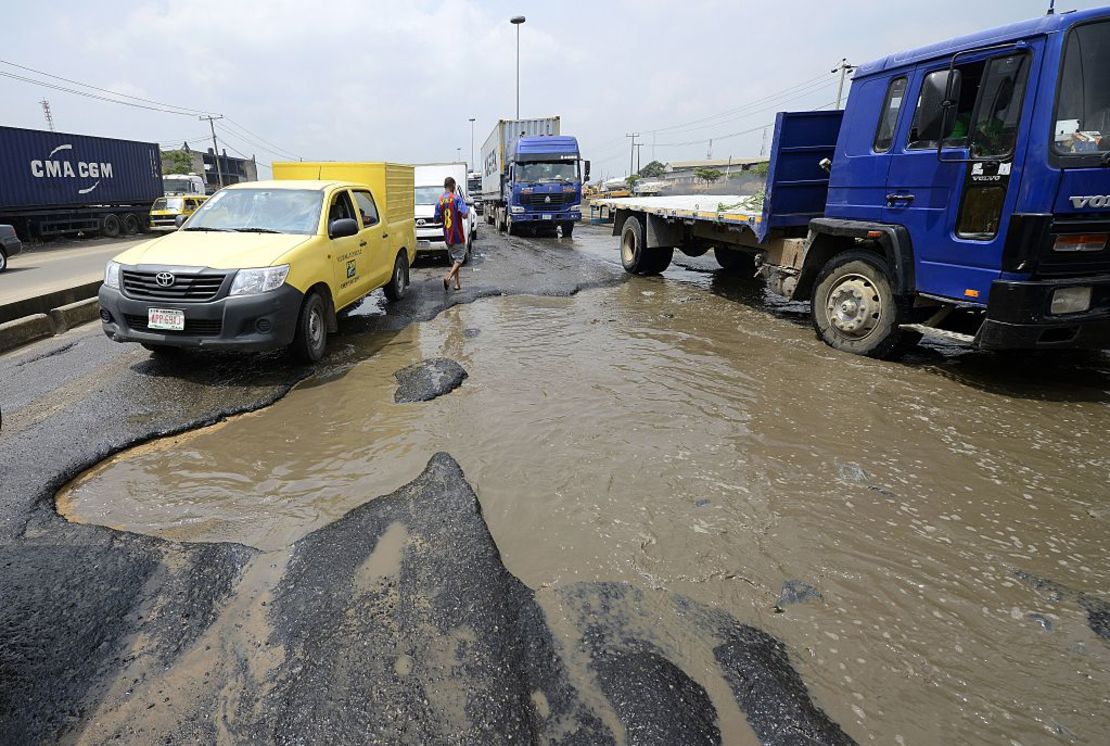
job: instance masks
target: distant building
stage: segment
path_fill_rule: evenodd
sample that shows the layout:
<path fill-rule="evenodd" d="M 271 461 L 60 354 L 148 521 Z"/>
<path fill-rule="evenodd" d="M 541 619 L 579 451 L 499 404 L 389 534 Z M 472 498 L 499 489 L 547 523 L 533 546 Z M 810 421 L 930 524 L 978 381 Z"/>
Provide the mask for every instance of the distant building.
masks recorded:
<path fill-rule="evenodd" d="M 204 151 L 192 150 L 186 141 L 178 151 L 188 154 L 191 160 L 190 171 L 204 177 L 207 193 L 211 194 L 220 188 L 220 176 L 221 172 L 224 186 L 238 183 L 258 180 L 256 161 L 253 156 L 249 159 L 230 156 L 224 151 L 217 157 L 211 147 Z M 176 151 L 163 151 L 167 153 Z"/>
<path fill-rule="evenodd" d="M 770 161 L 767 157 L 752 157 L 740 158 L 734 157 L 725 159 L 674 161 L 666 164 L 664 173 L 661 178 L 671 186 L 690 186 L 701 182 L 695 174 L 698 169 L 714 169 L 719 171 L 723 174 L 722 179 L 737 177 L 758 164 Z"/>

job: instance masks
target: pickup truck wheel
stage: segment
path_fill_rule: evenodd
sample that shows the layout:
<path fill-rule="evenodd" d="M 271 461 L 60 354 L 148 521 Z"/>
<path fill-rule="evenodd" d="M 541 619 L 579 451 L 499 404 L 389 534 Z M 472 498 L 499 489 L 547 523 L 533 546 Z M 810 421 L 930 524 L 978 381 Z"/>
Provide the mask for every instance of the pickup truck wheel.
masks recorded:
<path fill-rule="evenodd" d="M 621 257 L 622 265 L 628 273 L 643 275 L 650 275 L 662 273 L 669 265 L 673 256 L 673 247 L 647 249 L 644 245 L 642 226 L 638 218 L 634 216 L 626 218 L 621 233 Z"/>
<path fill-rule="evenodd" d="M 134 235 L 138 233 L 140 229 L 140 224 L 138 219 L 134 213 L 127 213 L 122 218 L 122 231 L 127 235 Z"/>
<path fill-rule="evenodd" d="M 105 215 L 101 223 L 100 234 L 106 237 L 114 238 L 119 236 L 121 231 L 121 222 L 118 216 L 114 214 Z"/>
<path fill-rule="evenodd" d="M 720 247 L 713 248 L 714 257 L 719 266 L 723 269 L 729 272 L 751 276 L 755 270 L 754 258 L 750 255 L 741 251 Z"/>
<path fill-rule="evenodd" d="M 388 300 L 392 302 L 398 301 L 404 297 L 409 283 L 409 267 L 407 257 L 405 253 L 401 251 L 396 258 L 392 276 L 390 282 L 384 287 L 384 292 Z"/>
<path fill-rule="evenodd" d="M 811 317 L 818 337 L 835 349 L 875 358 L 892 359 L 904 352 L 916 340 L 901 331 L 900 326 L 908 316 L 910 308 L 907 302 L 895 296 L 889 268 L 883 258 L 870 252 L 852 251 L 836 255 L 828 261 L 819 274 L 812 293 Z"/>
<path fill-rule="evenodd" d="M 321 359 L 326 348 L 327 330 L 326 305 L 323 298 L 316 292 L 311 292 L 303 302 L 297 323 L 297 327 L 291 349 L 293 355 L 304 362 L 315 363 Z"/>

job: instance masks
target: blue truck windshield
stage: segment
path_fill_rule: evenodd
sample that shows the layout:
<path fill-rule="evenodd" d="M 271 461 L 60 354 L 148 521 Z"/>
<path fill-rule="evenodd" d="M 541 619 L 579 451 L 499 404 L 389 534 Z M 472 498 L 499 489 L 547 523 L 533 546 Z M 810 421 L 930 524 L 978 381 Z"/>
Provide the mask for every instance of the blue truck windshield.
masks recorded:
<path fill-rule="evenodd" d="M 184 230 L 253 231 L 312 235 L 317 233 L 321 215 L 323 192 L 316 190 L 282 189 L 231 189 L 217 192 L 192 216 Z"/>
<path fill-rule="evenodd" d="M 1110 150 L 1110 20 L 1078 26 L 1071 31 L 1066 42 L 1054 126 L 1055 149 L 1057 154 L 1069 160 L 1092 161 L 1099 162 L 1102 154 Z"/>
<path fill-rule="evenodd" d="M 529 162 L 518 164 L 517 169 L 516 180 L 522 182 L 575 181 L 577 176 L 577 163 L 573 161 L 565 161 L 561 162 Z"/>

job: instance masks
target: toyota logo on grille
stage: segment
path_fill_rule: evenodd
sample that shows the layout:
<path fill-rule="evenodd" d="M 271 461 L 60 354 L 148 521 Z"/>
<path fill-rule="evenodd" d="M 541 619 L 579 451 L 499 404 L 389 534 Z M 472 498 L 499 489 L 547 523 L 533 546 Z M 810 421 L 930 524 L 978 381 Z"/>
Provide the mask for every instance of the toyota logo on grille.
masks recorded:
<path fill-rule="evenodd" d="M 421 226 L 425 225 L 426 220 L 422 219 L 418 219 L 416 222 L 416 225 Z"/>
<path fill-rule="evenodd" d="M 155 278 L 157 284 L 162 287 L 170 287 L 174 285 L 175 281 L 175 276 L 169 272 L 159 272 Z"/>

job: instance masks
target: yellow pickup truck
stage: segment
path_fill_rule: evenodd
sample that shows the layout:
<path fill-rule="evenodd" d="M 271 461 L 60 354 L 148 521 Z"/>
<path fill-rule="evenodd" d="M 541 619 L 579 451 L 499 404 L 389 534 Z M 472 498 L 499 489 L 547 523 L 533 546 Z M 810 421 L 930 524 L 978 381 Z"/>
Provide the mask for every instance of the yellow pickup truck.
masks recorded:
<path fill-rule="evenodd" d="M 400 300 L 409 284 L 409 266 L 416 253 L 412 166 L 382 163 L 314 164 L 296 164 L 289 170 L 274 164 L 275 181 L 246 182 L 222 189 L 206 201 L 178 231 L 133 247 L 109 261 L 99 296 L 104 333 L 117 342 L 137 342 L 157 354 L 183 348 L 257 350 L 287 347 L 305 361 L 317 361 L 324 353 L 328 333 L 336 330 L 336 314 L 380 287 L 389 300 Z M 340 179 L 326 169 L 343 166 L 348 178 Z"/>

